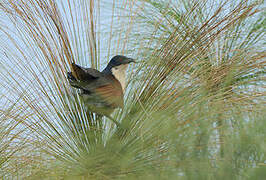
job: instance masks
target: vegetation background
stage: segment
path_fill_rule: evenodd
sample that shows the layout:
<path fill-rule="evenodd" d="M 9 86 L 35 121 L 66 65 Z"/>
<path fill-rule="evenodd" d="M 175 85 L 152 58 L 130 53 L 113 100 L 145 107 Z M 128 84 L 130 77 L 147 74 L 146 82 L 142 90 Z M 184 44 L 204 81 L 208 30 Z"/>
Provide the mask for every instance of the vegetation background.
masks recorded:
<path fill-rule="evenodd" d="M 0 177 L 4 179 L 225 179 L 266 179 L 266 162 L 265 59 L 265 2 L 257 0 L 201 0 L 116 0 L 110 1 L 98 0 L 0 0 L 0 165 Z M 107 64 L 111 57 L 117 54 L 122 54 L 137 59 L 138 63 L 129 68 L 127 90 L 125 94 L 125 107 L 114 112 L 111 116 L 122 125 L 117 127 L 110 119 L 99 116 L 88 111 L 75 92 L 71 90 L 66 79 L 66 72 L 70 70 L 70 63 L 74 62 L 84 66 L 100 69 Z"/>

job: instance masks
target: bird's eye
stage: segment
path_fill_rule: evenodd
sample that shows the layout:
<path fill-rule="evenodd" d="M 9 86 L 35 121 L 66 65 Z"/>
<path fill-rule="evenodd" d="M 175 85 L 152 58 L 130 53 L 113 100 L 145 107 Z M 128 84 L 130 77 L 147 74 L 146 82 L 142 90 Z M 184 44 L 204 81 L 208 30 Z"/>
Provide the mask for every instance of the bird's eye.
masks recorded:
<path fill-rule="evenodd" d="M 116 67 L 113 69 L 118 70 L 118 68 Z"/>

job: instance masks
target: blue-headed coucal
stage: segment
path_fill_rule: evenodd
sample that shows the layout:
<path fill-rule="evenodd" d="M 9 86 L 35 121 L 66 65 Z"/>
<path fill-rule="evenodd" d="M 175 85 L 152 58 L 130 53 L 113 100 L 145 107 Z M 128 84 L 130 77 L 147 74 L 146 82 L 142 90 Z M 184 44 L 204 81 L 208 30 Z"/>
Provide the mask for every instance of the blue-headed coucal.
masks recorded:
<path fill-rule="evenodd" d="M 71 68 L 72 72 L 68 72 L 67 75 L 70 85 L 75 88 L 79 89 L 79 94 L 85 105 L 89 106 L 89 110 L 104 115 L 112 113 L 115 108 L 122 108 L 124 104 L 123 98 L 126 84 L 126 71 L 128 66 L 130 62 L 135 62 L 134 59 L 124 56 L 118 55 L 113 57 L 106 67 L 102 72 L 92 68 L 85 68 L 80 66 L 73 63 L 71 64 Z"/>

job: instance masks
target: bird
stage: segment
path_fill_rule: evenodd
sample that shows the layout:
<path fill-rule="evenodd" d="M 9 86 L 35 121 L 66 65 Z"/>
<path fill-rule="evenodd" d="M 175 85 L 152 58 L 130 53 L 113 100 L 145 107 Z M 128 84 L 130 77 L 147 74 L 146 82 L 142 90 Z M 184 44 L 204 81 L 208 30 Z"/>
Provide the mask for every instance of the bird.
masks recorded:
<path fill-rule="evenodd" d="M 110 61 L 103 71 L 99 71 L 95 69 L 91 68 L 85 68 L 78 65 L 74 63 L 71 64 L 71 72 L 67 72 L 67 77 L 70 85 L 74 88 L 78 89 L 78 93 L 84 103 L 90 111 L 103 115 L 109 115 L 117 108 L 123 108 L 124 104 L 124 95 L 126 84 L 126 71 L 129 64 L 136 61 L 133 59 L 125 56 L 119 55 L 115 55 Z"/>

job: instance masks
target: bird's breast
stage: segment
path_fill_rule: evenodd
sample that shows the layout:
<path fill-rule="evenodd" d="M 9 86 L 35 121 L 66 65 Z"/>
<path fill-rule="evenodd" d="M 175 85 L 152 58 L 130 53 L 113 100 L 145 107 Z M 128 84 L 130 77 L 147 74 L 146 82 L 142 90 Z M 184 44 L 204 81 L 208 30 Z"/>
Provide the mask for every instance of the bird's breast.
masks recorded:
<path fill-rule="evenodd" d="M 120 83 L 124 94 L 125 91 L 126 83 L 126 74 L 125 70 L 112 70 L 113 75 Z"/>

